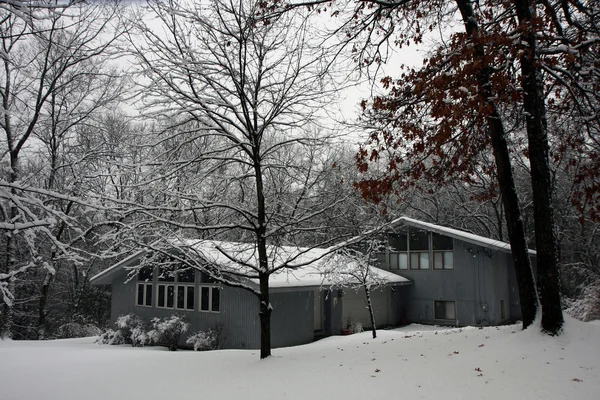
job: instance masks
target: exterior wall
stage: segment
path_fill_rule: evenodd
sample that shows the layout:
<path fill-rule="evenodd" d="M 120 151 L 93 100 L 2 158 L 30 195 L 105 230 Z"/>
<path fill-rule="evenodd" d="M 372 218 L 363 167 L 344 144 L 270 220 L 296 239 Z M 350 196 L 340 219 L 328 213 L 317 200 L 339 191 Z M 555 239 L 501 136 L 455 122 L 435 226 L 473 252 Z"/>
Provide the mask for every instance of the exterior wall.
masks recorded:
<path fill-rule="evenodd" d="M 366 296 L 363 288 L 358 290 L 350 289 L 344 289 L 342 301 L 342 318 L 341 323 L 344 328 L 353 322 L 360 322 L 365 329 L 372 328 L 371 324 L 370 315 L 367 307 Z M 375 317 L 375 322 L 376 326 L 385 326 L 392 325 L 392 298 L 390 286 L 385 288 L 377 289 L 371 291 L 371 299 Z"/>
<path fill-rule="evenodd" d="M 194 307 L 194 311 L 156 308 L 156 277 L 154 278 L 152 307 L 136 306 L 136 287 L 137 281 L 134 279 L 125 283 L 127 273 L 123 274 L 115 278 L 112 284 L 111 323 L 115 322 L 118 317 L 133 312 L 147 322 L 156 317 L 167 317 L 176 313 L 185 316 L 190 325 L 188 332 L 183 336 L 179 345 L 185 345 L 185 340 L 192 332 L 205 331 L 219 324 L 223 324 L 223 348 L 248 349 L 260 349 L 260 321 L 258 315 L 259 308 L 256 296 L 246 290 L 228 287 L 221 287 L 220 312 L 199 312 L 199 273 L 196 277 Z M 273 311 L 271 319 L 271 334 L 273 347 L 279 347 L 295 345 L 310 342 L 314 339 L 313 322 L 313 313 L 314 303 L 312 290 L 303 292 L 271 293 L 271 302 L 273 306 Z"/>

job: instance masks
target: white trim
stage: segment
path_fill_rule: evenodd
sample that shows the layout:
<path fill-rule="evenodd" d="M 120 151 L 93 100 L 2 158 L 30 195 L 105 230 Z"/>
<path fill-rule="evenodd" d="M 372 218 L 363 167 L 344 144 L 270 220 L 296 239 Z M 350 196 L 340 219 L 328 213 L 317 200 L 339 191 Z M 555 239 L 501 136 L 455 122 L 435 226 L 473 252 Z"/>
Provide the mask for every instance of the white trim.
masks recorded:
<path fill-rule="evenodd" d="M 192 308 L 187 308 L 188 298 L 188 292 L 187 288 L 191 287 L 195 289 L 195 284 L 190 282 L 191 283 L 185 284 L 183 283 L 175 285 L 174 300 L 174 309 L 184 311 L 194 311 L 195 307 L 194 308 L 194 303 L 192 303 Z M 184 293 L 184 308 L 181 308 L 177 307 L 178 294 L 177 293 L 179 287 L 181 287 L 185 288 Z M 193 296 L 195 301 L 195 294 L 191 295 Z"/>
<path fill-rule="evenodd" d="M 217 285 L 199 285 L 198 298 L 199 301 L 198 306 L 198 311 L 204 313 L 220 313 L 222 306 L 222 288 Z M 209 290 L 208 307 L 207 311 L 202 309 L 202 288 L 208 288 Z M 219 310 L 215 311 L 212 309 L 213 291 L 215 288 L 219 290 Z"/>
<path fill-rule="evenodd" d="M 135 305 L 139 307 L 147 307 L 151 308 L 152 307 L 153 299 L 151 299 L 151 303 L 150 305 L 146 305 L 146 300 L 148 288 L 149 285 L 151 293 L 153 284 L 152 282 L 138 281 L 137 280 L 136 285 Z M 139 292 L 139 285 L 144 285 L 143 302 L 145 304 L 138 304 Z"/>

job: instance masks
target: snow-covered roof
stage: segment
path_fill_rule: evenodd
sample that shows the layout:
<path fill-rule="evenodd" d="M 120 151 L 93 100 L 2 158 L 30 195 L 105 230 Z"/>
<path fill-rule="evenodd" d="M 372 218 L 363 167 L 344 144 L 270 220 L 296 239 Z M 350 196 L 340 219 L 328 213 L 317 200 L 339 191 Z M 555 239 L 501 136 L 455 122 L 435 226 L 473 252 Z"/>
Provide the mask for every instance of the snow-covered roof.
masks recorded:
<path fill-rule="evenodd" d="M 438 233 L 447 236 L 470 243 L 495 250 L 511 253 L 511 248 L 510 244 L 505 242 L 470 233 L 456 229 L 434 224 L 403 216 L 401 216 L 388 224 L 392 227 L 402 225 L 407 225 Z M 533 255 L 537 254 L 534 250 L 529 249 L 529 253 Z"/>
<path fill-rule="evenodd" d="M 283 267 L 270 275 L 269 284 L 271 288 L 290 288 L 330 286 L 332 282 L 323 274 L 328 267 L 325 257 L 339 247 L 338 245 L 327 248 L 311 248 L 288 246 L 275 246 L 269 245 L 267 249 L 267 255 L 271 269 Z M 191 250 L 208 263 L 218 265 L 220 270 L 225 273 L 246 273 L 254 275 L 251 266 L 258 265 L 258 255 L 256 247 L 253 243 L 245 243 L 210 240 L 184 240 L 174 244 L 173 248 L 185 248 Z M 135 265 L 134 263 L 145 254 L 145 249 L 135 253 L 91 278 L 92 284 L 111 284 L 112 280 L 123 268 Z M 409 280 L 401 276 L 379 268 L 371 267 L 373 275 L 391 285 L 410 284 Z M 258 285 L 258 280 L 252 278 L 248 280 Z"/>

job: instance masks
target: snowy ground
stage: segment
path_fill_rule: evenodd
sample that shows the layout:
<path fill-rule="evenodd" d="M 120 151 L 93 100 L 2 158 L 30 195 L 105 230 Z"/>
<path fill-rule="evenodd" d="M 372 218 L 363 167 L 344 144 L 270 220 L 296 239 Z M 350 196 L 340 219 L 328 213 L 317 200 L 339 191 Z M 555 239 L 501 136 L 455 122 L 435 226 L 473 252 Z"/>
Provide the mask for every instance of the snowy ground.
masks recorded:
<path fill-rule="evenodd" d="M 96 345 L 93 338 L 39 342 L 0 341 L 0 400 L 52 400 L 185 399 L 246 399 L 253 400 L 276 399 L 487 399 L 600 399 L 600 324 L 579 322 L 568 318 L 564 335 L 558 338 L 544 337 L 533 328 L 522 333 L 517 326 L 484 329 L 470 328 L 446 330 L 413 325 L 401 330 L 381 331 L 374 341 L 368 332 L 344 337 L 331 337 L 309 345 L 274 350 L 271 358 L 260 362 L 257 351 L 228 350 L 199 353 L 188 351 L 169 352 L 157 347 L 141 348 Z"/>

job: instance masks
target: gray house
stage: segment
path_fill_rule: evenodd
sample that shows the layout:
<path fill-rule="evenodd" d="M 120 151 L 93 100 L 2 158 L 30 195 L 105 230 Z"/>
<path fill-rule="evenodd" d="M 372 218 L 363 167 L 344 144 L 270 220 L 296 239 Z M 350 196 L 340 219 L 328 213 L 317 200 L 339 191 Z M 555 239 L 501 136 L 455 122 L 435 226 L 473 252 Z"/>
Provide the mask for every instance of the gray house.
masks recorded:
<path fill-rule="evenodd" d="M 510 247 L 507 243 L 401 216 L 385 227 L 384 236 L 388 243 L 387 250 L 377 254 L 378 266 L 373 268 L 376 274 L 388 283 L 373 292 L 372 298 L 377 326 L 396 326 L 412 322 L 443 325 L 496 325 L 521 318 L 519 300 Z M 260 348 L 260 323 L 258 317 L 258 300 L 248 290 L 220 285 L 199 271 L 184 271 L 172 276 L 162 273 L 160 265 L 142 268 L 135 276 L 130 276 L 132 270 L 145 255 L 145 251 L 140 251 L 91 278 L 92 284 L 112 285 L 111 321 L 115 321 L 118 316 L 132 312 L 147 320 L 177 313 L 185 315 L 193 332 L 207 330 L 219 324 L 223 326 L 225 348 Z M 337 335 L 352 322 L 360 322 L 367 329 L 371 324 L 362 291 L 333 288 L 322 273 L 323 268 L 318 262 L 290 271 L 284 270 L 271 276 L 272 330 L 272 343 L 275 348 L 312 342 L 316 336 Z M 304 257 L 314 260 L 332 249 L 305 250 Z M 217 254 L 209 250 L 218 242 L 202 241 L 208 247 L 204 254 Z M 345 243 L 360 242 L 365 235 L 354 238 Z M 530 251 L 534 264 L 536 252 Z M 280 247 L 284 253 L 291 250 Z"/>

